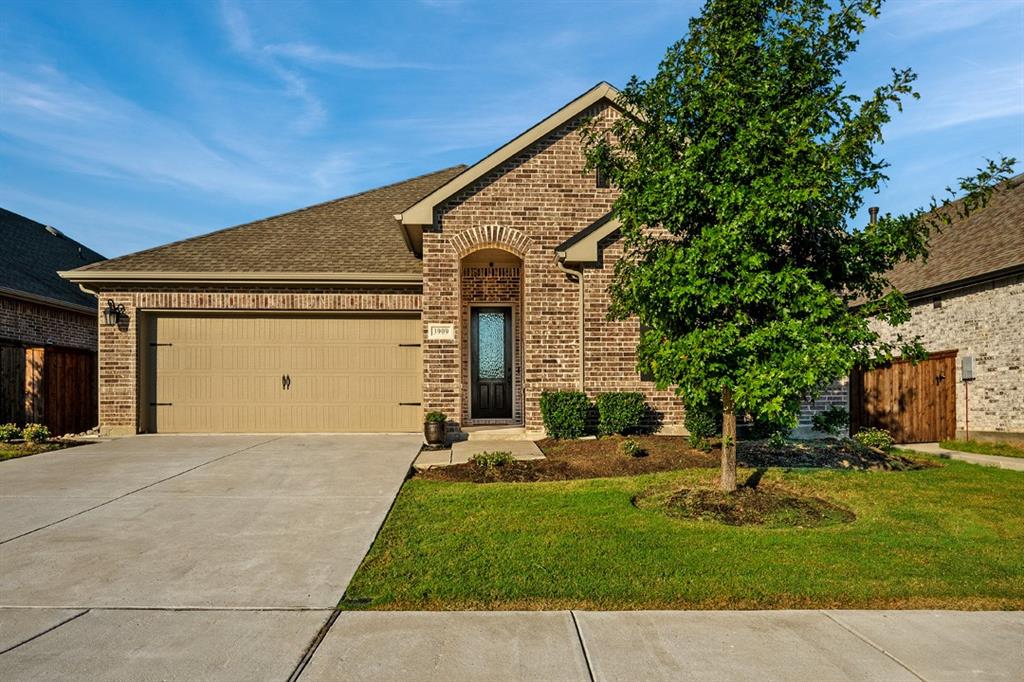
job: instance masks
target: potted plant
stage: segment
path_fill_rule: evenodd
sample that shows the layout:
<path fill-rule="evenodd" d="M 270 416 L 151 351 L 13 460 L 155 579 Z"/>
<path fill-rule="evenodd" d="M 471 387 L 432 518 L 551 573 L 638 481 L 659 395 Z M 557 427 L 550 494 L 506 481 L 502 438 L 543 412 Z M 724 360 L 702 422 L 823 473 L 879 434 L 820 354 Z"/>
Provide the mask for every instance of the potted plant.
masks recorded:
<path fill-rule="evenodd" d="M 427 444 L 433 446 L 440 446 L 445 444 L 446 436 L 446 427 L 447 415 L 439 411 L 432 411 L 425 414 L 424 433 L 424 437 Z"/>

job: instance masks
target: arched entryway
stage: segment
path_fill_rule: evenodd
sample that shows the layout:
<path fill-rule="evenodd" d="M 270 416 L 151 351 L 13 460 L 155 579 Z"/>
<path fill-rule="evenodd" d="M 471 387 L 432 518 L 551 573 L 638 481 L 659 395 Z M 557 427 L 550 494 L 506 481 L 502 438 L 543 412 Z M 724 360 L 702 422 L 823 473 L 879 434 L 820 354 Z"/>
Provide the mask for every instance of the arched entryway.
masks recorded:
<path fill-rule="evenodd" d="M 523 424 L 522 380 L 523 372 L 522 334 L 523 260 L 515 254 L 500 248 L 486 247 L 465 254 L 460 260 L 461 350 L 463 425 Z"/>

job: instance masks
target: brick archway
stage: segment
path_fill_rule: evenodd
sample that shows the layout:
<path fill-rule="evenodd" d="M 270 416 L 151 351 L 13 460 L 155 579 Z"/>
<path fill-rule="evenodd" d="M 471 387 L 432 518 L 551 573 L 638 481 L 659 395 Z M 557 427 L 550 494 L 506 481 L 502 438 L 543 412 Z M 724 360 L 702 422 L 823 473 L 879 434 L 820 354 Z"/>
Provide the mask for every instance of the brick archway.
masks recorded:
<path fill-rule="evenodd" d="M 460 259 L 476 251 L 488 248 L 498 248 L 512 253 L 521 259 L 525 258 L 526 254 L 533 246 L 532 240 L 524 233 L 513 228 L 495 225 L 490 225 L 470 228 L 451 237 L 450 242 Z"/>

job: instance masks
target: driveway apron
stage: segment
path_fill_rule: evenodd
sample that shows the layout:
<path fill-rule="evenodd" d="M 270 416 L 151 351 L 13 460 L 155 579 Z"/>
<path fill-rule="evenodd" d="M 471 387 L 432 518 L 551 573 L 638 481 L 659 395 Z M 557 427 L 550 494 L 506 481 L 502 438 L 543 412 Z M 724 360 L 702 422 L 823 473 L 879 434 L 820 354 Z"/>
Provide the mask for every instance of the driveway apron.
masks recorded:
<path fill-rule="evenodd" d="M 338 601 L 380 527 L 418 449 L 421 438 L 413 435 L 315 435 L 307 436 L 141 436 L 0 463 L 0 653 L 0 679 L 80 677 L 91 679 L 137 677 L 184 678 L 286 678 Z M 144 665 L 140 668 L 121 667 L 126 659 Z"/>

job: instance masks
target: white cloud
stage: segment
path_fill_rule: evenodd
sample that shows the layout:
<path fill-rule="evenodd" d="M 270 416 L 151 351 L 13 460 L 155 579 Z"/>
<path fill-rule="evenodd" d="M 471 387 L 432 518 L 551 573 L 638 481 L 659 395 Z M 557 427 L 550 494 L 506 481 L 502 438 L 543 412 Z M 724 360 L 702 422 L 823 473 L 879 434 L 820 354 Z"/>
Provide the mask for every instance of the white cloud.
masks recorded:
<path fill-rule="evenodd" d="M 286 196 L 300 194 L 304 189 L 302 178 L 309 173 L 289 174 L 289 169 L 260 166 L 220 153 L 179 122 L 160 116 L 110 92 L 75 81 L 50 68 L 27 69 L 27 74 L 1 73 L 5 94 L 0 100 L 0 130 L 16 142 L 10 152 L 33 157 L 45 156 L 49 163 L 69 171 L 96 176 L 129 178 L 136 182 L 154 182 L 246 199 L 256 195 Z"/>
<path fill-rule="evenodd" d="M 1024 118 L 1024 64 L 948 73 L 943 71 L 937 78 L 923 79 L 919 86 L 922 96 L 921 103 L 910 103 L 904 115 L 897 115 L 887 137 L 901 136 L 935 131 L 990 120 L 1015 116 Z"/>
<path fill-rule="evenodd" d="M 1021 3 L 1017 0 L 903 0 L 886 4 L 882 9 L 879 22 L 881 26 L 894 33 L 904 40 L 916 39 L 928 35 L 964 30 L 987 22 L 1002 15 L 1015 16 L 1019 23 L 1021 15 Z"/>
<path fill-rule="evenodd" d="M 421 63 L 401 61 L 386 57 L 330 50 L 317 45 L 293 42 L 293 43 L 270 44 L 262 48 L 265 53 L 304 62 L 338 65 L 356 69 L 375 70 L 404 69 L 415 70 L 434 70 L 439 67 Z"/>

